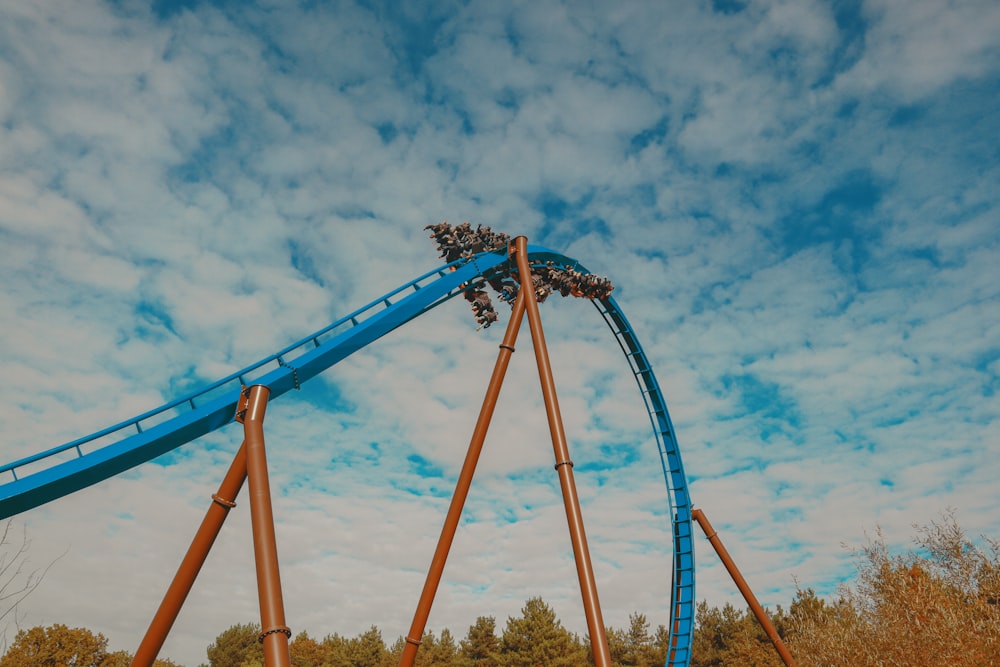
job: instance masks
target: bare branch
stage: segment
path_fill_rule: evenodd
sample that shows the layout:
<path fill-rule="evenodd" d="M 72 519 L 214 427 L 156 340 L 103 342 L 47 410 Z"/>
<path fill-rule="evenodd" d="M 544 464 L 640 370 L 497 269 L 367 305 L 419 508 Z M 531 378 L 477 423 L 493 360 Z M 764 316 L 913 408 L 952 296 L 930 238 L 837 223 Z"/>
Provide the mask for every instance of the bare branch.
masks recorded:
<path fill-rule="evenodd" d="M 17 613 L 18 605 L 34 592 L 44 579 L 49 570 L 64 554 L 59 556 L 43 568 L 30 569 L 28 554 L 31 545 L 26 526 L 22 526 L 22 532 L 19 539 L 14 539 L 12 532 L 13 522 L 8 519 L 0 532 L 0 636 L 6 637 L 6 631 L 11 619 L 17 624 Z"/>

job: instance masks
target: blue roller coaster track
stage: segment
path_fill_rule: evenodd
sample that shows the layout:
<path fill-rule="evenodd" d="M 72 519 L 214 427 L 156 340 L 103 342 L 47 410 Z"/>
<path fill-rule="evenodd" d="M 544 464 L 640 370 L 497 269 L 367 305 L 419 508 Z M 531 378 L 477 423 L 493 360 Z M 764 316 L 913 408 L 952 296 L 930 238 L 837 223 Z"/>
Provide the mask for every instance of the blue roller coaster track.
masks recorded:
<path fill-rule="evenodd" d="M 246 368 L 155 409 L 82 438 L 0 466 L 0 519 L 8 518 L 97 483 L 128 470 L 233 422 L 241 386 L 259 384 L 269 387 L 271 400 L 295 388 L 390 332 L 470 288 L 511 271 L 506 253 L 487 252 L 441 266 L 403 285 L 341 319 Z M 688 667 L 694 624 L 694 561 L 692 531 L 692 507 L 674 430 L 660 386 L 635 333 L 618 304 L 610 297 L 592 301 L 610 328 L 637 381 L 656 438 L 667 489 L 673 536 L 673 559 L 671 571 L 670 647 L 665 667 Z M 529 259 L 533 266 L 549 263 L 589 274 L 576 260 L 540 246 L 528 246 Z"/>

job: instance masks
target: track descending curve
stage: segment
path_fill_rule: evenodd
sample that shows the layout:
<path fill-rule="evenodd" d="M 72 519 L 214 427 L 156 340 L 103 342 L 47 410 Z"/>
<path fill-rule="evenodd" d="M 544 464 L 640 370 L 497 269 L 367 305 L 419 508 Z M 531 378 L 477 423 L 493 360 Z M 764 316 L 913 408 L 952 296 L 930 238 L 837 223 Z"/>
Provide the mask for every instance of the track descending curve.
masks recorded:
<path fill-rule="evenodd" d="M 260 384 L 269 387 L 271 400 L 301 385 L 355 352 L 465 290 L 512 271 L 506 253 L 486 252 L 441 266 L 401 286 L 335 322 L 252 365 L 160 407 L 71 442 L 0 466 L 0 519 L 4 519 L 101 482 L 233 422 L 242 385 Z M 666 667 L 689 666 L 694 619 L 694 560 L 691 523 L 691 503 L 681 457 L 664 398 L 649 361 L 628 321 L 615 300 L 610 297 L 592 301 L 612 331 L 625 356 L 636 379 L 656 437 L 667 488 L 673 536 L 670 638 Z M 590 273 L 574 259 L 540 246 L 528 245 L 528 256 L 533 266 L 550 263 L 586 274 Z"/>

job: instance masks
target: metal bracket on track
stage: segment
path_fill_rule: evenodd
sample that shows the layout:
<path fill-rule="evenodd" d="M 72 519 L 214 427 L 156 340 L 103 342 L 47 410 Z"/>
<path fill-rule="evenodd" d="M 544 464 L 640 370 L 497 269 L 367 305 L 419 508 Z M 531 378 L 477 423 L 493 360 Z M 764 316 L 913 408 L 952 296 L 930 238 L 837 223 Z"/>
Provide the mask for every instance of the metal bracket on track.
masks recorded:
<path fill-rule="evenodd" d="M 244 422 L 245 416 L 249 406 L 250 388 L 245 385 L 241 385 L 240 397 L 238 401 L 235 416 L 234 418 L 236 422 L 243 424 Z"/>

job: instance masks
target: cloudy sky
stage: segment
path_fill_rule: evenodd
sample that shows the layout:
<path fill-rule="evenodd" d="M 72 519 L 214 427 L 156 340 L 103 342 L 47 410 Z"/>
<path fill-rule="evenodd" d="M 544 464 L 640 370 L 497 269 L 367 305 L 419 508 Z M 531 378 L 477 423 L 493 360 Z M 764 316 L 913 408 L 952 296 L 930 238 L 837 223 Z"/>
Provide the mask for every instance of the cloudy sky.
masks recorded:
<path fill-rule="evenodd" d="M 640 2 L 200 2 L 0 1 L 0 449 L 4 463 L 122 421 L 264 357 L 441 263 L 424 225 L 469 220 L 564 252 L 610 280 L 656 369 L 674 420 L 694 503 L 705 510 L 763 602 L 788 606 L 798 581 L 828 595 L 853 572 L 850 549 L 879 526 L 895 549 L 906 548 L 914 528 L 951 506 L 970 535 L 1000 536 L 997 481 L 1000 476 L 1000 143 L 1000 6 L 992 0 L 707 0 Z M 357 634 L 375 623 L 388 641 L 406 633 L 504 327 L 478 331 L 465 303 L 455 299 L 272 403 L 265 421 L 288 623 L 295 632 Z M 42 566 L 64 553 L 23 608 L 22 626 L 63 623 L 105 633 L 114 649 L 134 650 L 242 436 L 230 427 L 104 483 L 14 518 L 30 531 L 32 563 Z M 552 299 L 541 306 L 607 623 L 620 628 L 637 609 L 657 625 L 668 620 L 670 546 L 664 485 L 656 448 L 635 382 L 604 322 L 586 301 Z M 429 626 L 462 636 L 478 615 L 515 616 L 527 597 L 541 594 L 573 631 L 585 629 L 538 383 L 524 330 Z M 194 667 L 220 630 L 258 617 L 247 506 L 233 512 L 162 654 Z M 738 595 L 704 539 L 698 539 L 698 597 L 720 605 Z"/>

